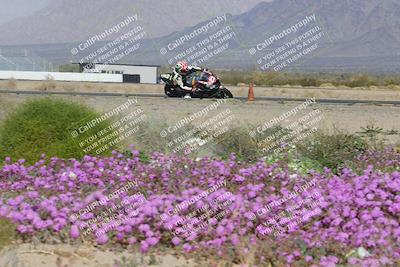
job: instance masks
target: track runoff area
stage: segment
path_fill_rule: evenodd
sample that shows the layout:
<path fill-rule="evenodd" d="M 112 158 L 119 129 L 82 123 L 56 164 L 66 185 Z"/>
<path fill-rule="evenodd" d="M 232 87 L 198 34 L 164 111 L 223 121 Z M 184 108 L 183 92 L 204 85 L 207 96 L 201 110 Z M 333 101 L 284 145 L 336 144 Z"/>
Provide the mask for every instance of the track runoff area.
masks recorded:
<path fill-rule="evenodd" d="M 101 92 L 68 92 L 48 91 L 26 90 L 0 90 L 0 94 L 6 94 L 29 95 L 55 95 L 78 96 L 85 96 L 108 97 L 135 97 L 152 98 L 177 99 L 181 98 L 169 98 L 163 94 L 130 93 L 123 93 Z M 316 99 L 318 103 L 335 104 L 345 104 L 349 105 L 356 104 L 364 104 L 387 105 L 393 105 L 400 106 L 400 100 L 369 100 L 347 99 Z M 276 97 L 257 97 L 254 101 L 267 101 L 286 102 L 284 101 L 302 102 L 306 101 L 306 98 L 298 98 Z M 248 97 L 234 97 L 233 99 L 244 101 L 248 101 Z M 194 99 L 200 101 L 202 99 Z"/>

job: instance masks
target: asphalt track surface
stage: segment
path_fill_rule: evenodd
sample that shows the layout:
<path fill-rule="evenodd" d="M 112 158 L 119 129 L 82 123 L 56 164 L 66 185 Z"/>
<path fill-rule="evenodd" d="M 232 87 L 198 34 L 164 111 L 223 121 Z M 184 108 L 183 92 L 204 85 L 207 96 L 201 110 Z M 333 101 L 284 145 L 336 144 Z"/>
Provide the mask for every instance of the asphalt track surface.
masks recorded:
<path fill-rule="evenodd" d="M 167 98 L 167 97 L 163 94 L 153 94 L 137 93 L 133 94 L 125 93 L 98 92 L 60 92 L 52 91 L 18 90 L 0 90 L 0 94 L 6 94 L 29 95 L 56 95 L 79 96 L 86 96 L 109 97 L 146 97 L 163 98 Z M 345 99 L 316 99 L 317 103 L 338 104 L 344 104 L 348 105 L 357 104 L 385 105 L 391 105 L 400 106 L 400 100 L 367 100 Z M 303 102 L 307 100 L 307 98 L 298 98 L 276 97 L 257 97 L 255 101 L 269 101 L 284 102 L 288 101 L 299 102 Z M 242 100 L 243 101 L 247 101 L 247 97 L 234 97 L 234 99 Z M 169 98 L 167 99 L 179 99 L 177 98 Z"/>

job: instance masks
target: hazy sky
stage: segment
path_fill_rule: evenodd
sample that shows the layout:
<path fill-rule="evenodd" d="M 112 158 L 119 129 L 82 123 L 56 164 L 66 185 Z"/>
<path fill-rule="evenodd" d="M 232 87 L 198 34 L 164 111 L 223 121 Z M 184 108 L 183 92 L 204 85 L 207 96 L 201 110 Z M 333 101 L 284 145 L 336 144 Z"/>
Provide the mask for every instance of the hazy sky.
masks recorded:
<path fill-rule="evenodd" d="M 52 0 L 0 0 L 0 24 L 21 16 L 26 16 L 31 14 L 45 6 L 45 5 L 51 1 Z"/>

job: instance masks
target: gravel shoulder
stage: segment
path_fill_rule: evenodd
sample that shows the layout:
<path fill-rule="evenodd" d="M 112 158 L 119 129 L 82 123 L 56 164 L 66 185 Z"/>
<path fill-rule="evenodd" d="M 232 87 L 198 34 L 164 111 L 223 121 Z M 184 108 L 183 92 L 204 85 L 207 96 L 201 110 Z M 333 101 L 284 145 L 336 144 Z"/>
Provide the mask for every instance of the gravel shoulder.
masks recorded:
<path fill-rule="evenodd" d="M 362 127 L 374 126 L 389 131 L 400 131 L 400 107 L 391 105 L 377 105 L 359 104 L 351 105 L 314 103 L 305 110 L 299 112 L 298 116 L 305 114 L 317 109 L 322 113 L 324 117 L 318 125 L 318 129 L 326 131 L 333 131 L 337 129 L 353 133 L 360 131 Z M 226 103 L 219 105 L 217 109 L 211 110 L 198 121 L 202 121 L 218 114 L 225 110 L 229 110 L 235 117 L 230 126 L 248 126 L 252 128 L 256 127 L 278 117 L 302 104 L 301 102 L 288 102 L 256 101 L 251 103 L 237 100 L 227 100 Z M 189 116 L 201 111 L 214 104 L 218 100 L 206 99 L 188 99 L 151 98 L 139 97 L 134 108 L 141 108 L 148 118 L 145 120 L 154 126 L 161 125 L 172 125 Z M 125 97 L 99 97 L 77 96 L 53 96 L 80 102 L 92 107 L 101 113 L 110 111 L 129 100 Z M 0 120 L 2 120 L 9 111 L 27 99 L 35 98 L 44 96 L 2 94 L 0 97 Z M 400 142 L 400 136 L 395 134 L 386 138 L 395 143 Z"/>
<path fill-rule="evenodd" d="M 256 86 L 254 90 L 256 99 L 258 97 L 292 97 L 305 98 L 309 97 L 339 99 L 354 99 L 377 100 L 400 100 L 400 88 L 370 87 L 372 88 L 324 87 L 320 88 L 308 87 L 260 87 Z M 143 93 L 164 94 L 164 86 L 151 84 L 125 84 L 103 83 L 58 82 L 52 81 L 12 81 L 0 80 L 0 90 L 27 90 L 69 92 L 106 92 L 129 93 Z M 246 97 L 248 93 L 248 86 L 228 86 L 228 87 L 236 97 Z"/>

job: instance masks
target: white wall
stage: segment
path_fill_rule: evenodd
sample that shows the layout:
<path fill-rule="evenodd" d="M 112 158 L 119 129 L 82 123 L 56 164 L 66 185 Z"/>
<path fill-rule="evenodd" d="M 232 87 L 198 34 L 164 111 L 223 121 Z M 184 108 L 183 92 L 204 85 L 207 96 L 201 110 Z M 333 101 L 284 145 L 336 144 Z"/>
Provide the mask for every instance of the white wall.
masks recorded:
<path fill-rule="evenodd" d="M 140 66 L 118 65 L 106 65 L 96 64 L 95 68 L 100 70 L 111 71 L 123 71 L 125 75 L 126 74 L 135 74 L 140 75 L 140 83 L 146 83 L 153 84 L 157 83 L 157 67 L 151 66 Z"/>
<path fill-rule="evenodd" d="M 88 73 L 79 73 L 57 72 L 44 72 L 22 71 L 0 71 L 0 79 L 11 79 L 13 78 L 17 80 L 33 80 L 38 81 L 45 80 L 49 78 L 53 79 L 55 81 L 65 81 L 98 82 L 123 83 L 123 79 L 122 74 L 110 74 Z"/>

